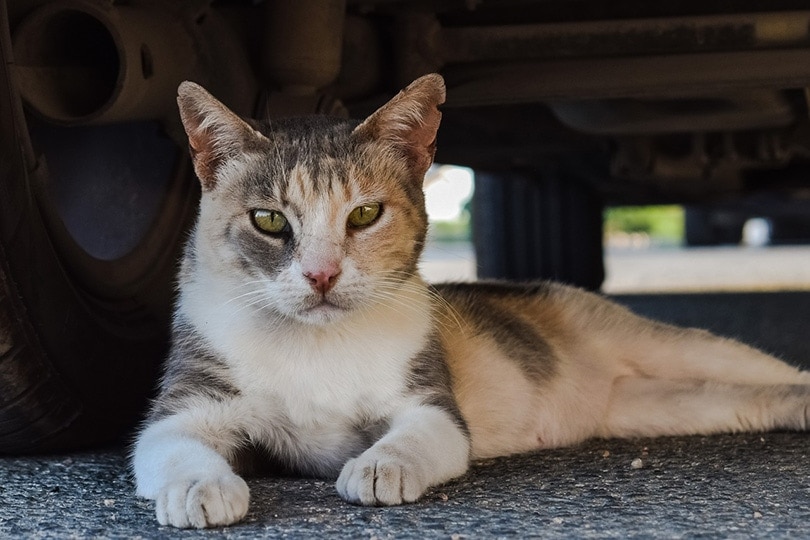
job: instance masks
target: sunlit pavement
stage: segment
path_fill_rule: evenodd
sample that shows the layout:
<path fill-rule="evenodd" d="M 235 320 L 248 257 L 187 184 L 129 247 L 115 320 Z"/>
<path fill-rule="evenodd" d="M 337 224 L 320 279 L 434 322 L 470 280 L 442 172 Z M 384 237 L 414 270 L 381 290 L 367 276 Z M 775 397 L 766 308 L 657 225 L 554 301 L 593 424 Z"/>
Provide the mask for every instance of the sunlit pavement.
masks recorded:
<path fill-rule="evenodd" d="M 790 290 L 810 290 L 810 246 L 731 247 L 687 248 L 670 246 L 639 248 L 607 248 L 605 256 L 606 277 L 602 290 L 608 294 L 645 292 L 763 291 Z M 475 279 L 475 259 L 472 247 L 464 243 L 428 244 L 422 266 L 423 273 L 428 281 L 462 280 L 467 281 Z"/>
<path fill-rule="evenodd" d="M 810 246 L 772 246 L 766 247 L 660 248 L 640 249 L 609 249 L 605 256 L 606 276 L 603 290 L 608 293 L 643 292 L 667 291 L 672 292 L 810 290 Z"/>

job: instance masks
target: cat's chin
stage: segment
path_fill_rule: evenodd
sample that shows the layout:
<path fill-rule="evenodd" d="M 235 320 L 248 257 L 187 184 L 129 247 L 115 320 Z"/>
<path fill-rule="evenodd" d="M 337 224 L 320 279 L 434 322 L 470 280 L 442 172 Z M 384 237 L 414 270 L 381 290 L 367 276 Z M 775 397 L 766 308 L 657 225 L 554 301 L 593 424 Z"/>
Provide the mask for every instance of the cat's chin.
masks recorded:
<path fill-rule="evenodd" d="M 295 313 L 294 318 L 299 321 L 304 323 L 321 326 L 335 322 L 345 317 L 351 311 L 330 302 L 323 302 L 312 307 L 309 307 Z"/>

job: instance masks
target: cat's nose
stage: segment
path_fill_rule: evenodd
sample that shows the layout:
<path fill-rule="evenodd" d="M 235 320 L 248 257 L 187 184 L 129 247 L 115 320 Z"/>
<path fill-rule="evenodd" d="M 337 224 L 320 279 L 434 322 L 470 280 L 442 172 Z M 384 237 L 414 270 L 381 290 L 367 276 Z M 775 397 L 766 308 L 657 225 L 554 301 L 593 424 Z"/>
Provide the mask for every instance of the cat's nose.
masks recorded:
<path fill-rule="evenodd" d="M 340 268 L 336 267 L 304 272 L 304 275 L 314 289 L 321 294 L 325 294 L 333 288 L 341 272 Z"/>

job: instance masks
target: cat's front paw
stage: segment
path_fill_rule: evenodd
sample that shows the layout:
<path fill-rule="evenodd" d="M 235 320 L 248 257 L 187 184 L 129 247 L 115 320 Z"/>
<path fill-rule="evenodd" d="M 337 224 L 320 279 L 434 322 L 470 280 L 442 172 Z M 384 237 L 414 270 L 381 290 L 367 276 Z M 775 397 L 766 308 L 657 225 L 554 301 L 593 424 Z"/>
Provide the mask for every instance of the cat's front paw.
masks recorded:
<path fill-rule="evenodd" d="M 161 490 L 156 500 L 156 514 L 158 522 L 162 525 L 169 525 L 182 528 L 194 527 L 200 528 L 229 525 L 242 519 L 247 513 L 249 501 L 249 489 L 244 480 L 235 474 L 223 476 L 176 481 L 169 484 Z"/>
<path fill-rule="evenodd" d="M 376 446 L 367 450 L 358 457 L 350 460 L 346 463 L 337 481 L 337 489 L 341 497 L 351 503 L 367 505 L 396 505 L 416 501 L 430 485 L 417 460 L 389 446 Z"/>

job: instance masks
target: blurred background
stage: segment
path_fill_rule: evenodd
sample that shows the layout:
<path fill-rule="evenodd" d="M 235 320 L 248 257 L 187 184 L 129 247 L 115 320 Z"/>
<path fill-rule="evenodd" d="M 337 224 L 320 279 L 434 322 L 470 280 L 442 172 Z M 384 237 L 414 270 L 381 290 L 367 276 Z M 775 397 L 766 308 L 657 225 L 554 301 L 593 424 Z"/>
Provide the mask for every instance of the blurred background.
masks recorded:
<path fill-rule="evenodd" d="M 802 237 L 787 239 L 777 237 L 772 219 L 755 215 L 713 215 L 715 238 L 706 239 L 705 218 L 700 209 L 678 205 L 608 207 L 603 212 L 603 237 L 605 277 L 601 290 L 609 294 L 657 292 L 743 292 L 793 290 L 810 290 L 810 242 Z M 428 282 L 476 280 L 477 271 L 471 214 L 476 175 L 472 169 L 447 165 L 434 165 L 428 174 L 425 189 L 431 231 L 421 269 Z"/>

